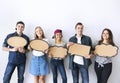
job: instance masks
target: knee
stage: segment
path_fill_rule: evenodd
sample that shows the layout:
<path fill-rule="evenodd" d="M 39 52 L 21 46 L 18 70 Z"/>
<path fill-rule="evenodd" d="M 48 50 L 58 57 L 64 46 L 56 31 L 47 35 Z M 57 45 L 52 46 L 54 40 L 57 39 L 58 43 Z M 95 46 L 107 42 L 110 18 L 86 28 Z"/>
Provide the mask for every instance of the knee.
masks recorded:
<path fill-rule="evenodd" d="M 22 76 L 17 78 L 19 79 L 17 80 L 19 80 L 23 81 L 24 79 L 24 77 Z"/>
<path fill-rule="evenodd" d="M 56 79 L 57 78 L 57 74 L 53 74 L 53 78 Z"/>
<path fill-rule="evenodd" d="M 45 76 L 41 76 L 39 77 L 40 81 L 45 81 Z"/>
<path fill-rule="evenodd" d="M 18 75 L 18 79 L 24 79 L 24 75 Z"/>

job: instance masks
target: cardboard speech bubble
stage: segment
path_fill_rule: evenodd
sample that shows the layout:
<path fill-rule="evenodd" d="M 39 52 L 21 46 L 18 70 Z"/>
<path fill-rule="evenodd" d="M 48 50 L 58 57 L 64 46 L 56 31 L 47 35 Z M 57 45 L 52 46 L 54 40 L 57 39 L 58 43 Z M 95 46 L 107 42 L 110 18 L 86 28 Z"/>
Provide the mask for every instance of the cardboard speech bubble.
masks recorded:
<path fill-rule="evenodd" d="M 100 56 L 106 56 L 111 57 L 117 55 L 118 51 L 118 48 L 116 47 L 115 46 L 102 44 L 103 45 L 97 45 L 95 48 L 95 52 L 94 50 L 95 54 L 96 54 Z"/>
<path fill-rule="evenodd" d="M 71 45 L 68 49 L 68 53 L 77 55 L 84 56 L 88 55 L 90 51 L 90 46 L 83 45 L 79 44 L 75 44 Z"/>
<path fill-rule="evenodd" d="M 49 46 L 47 42 L 43 40 L 37 39 L 35 39 L 31 41 L 30 44 L 31 48 L 38 51 L 42 51 L 43 52 L 49 48 Z"/>
<path fill-rule="evenodd" d="M 67 49 L 63 47 L 59 46 L 51 46 L 49 49 L 48 54 L 52 56 L 53 57 L 59 57 L 64 58 L 67 54 Z"/>
<path fill-rule="evenodd" d="M 26 39 L 22 38 L 24 37 L 15 36 L 14 37 L 10 37 L 7 41 L 8 44 L 13 47 L 24 47 L 27 43 Z"/>

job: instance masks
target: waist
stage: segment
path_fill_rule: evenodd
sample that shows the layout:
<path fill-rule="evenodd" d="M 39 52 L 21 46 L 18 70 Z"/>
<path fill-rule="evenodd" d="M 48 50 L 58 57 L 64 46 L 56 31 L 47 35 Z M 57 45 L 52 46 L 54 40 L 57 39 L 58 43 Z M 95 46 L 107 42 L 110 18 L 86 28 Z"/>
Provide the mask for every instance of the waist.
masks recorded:
<path fill-rule="evenodd" d="M 57 57 L 52 58 L 54 57 L 50 58 L 52 59 L 59 60 L 63 60 L 63 58 Z"/>
<path fill-rule="evenodd" d="M 24 55 L 9 55 L 9 61 L 7 61 L 11 63 L 18 64 L 25 63 L 26 61 L 26 56 Z"/>
<path fill-rule="evenodd" d="M 43 58 L 47 56 L 44 55 L 38 56 L 32 55 L 32 58 Z"/>
<path fill-rule="evenodd" d="M 45 54 L 42 52 L 33 50 L 33 53 L 31 53 L 35 56 L 43 56 Z"/>

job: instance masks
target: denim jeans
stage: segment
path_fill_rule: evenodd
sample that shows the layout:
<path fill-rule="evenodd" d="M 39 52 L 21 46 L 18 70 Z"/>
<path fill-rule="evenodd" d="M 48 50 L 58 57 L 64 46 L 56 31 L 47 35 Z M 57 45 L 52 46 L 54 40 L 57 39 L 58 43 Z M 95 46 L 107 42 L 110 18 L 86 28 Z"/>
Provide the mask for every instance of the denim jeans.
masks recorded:
<path fill-rule="evenodd" d="M 10 83 L 10 80 L 13 73 L 16 67 L 17 67 L 18 75 L 18 83 L 23 83 L 24 78 L 25 64 L 25 63 L 17 65 L 16 64 L 8 63 L 5 71 L 3 79 L 3 83 Z"/>
<path fill-rule="evenodd" d="M 88 72 L 88 68 L 83 65 L 81 65 L 74 63 L 74 69 L 72 69 L 73 83 L 79 83 L 79 71 L 80 69 L 82 79 L 82 83 L 89 83 L 89 77 Z"/>
<path fill-rule="evenodd" d="M 53 83 L 57 83 L 57 69 L 58 69 L 61 75 L 62 79 L 62 83 L 67 83 L 67 78 L 64 65 L 63 60 L 53 59 L 52 58 L 50 62 L 53 75 Z"/>

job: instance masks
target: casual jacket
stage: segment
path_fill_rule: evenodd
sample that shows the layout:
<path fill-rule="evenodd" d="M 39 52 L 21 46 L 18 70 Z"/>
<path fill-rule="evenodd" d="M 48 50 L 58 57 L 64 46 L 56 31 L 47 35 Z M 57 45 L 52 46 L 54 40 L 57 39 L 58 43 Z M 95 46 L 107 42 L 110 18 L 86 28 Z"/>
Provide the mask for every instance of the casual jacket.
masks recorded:
<path fill-rule="evenodd" d="M 86 45 L 91 47 L 91 51 L 92 49 L 92 43 L 91 38 L 85 35 L 82 35 L 81 39 L 81 43 L 82 45 Z M 74 59 L 74 55 L 70 55 L 69 58 L 69 68 L 72 69 L 74 68 L 74 64 L 73 59 Z M 89 59 L 87 59 L 83 57 L 84 62 L 84 66 L 87 67 L 89 67 L 90 63 L 91 65 L 91 60 Z M 76 35 L 72 37 L 69 39 L 69 42 L 77 43 L 77 40 Z"/>

